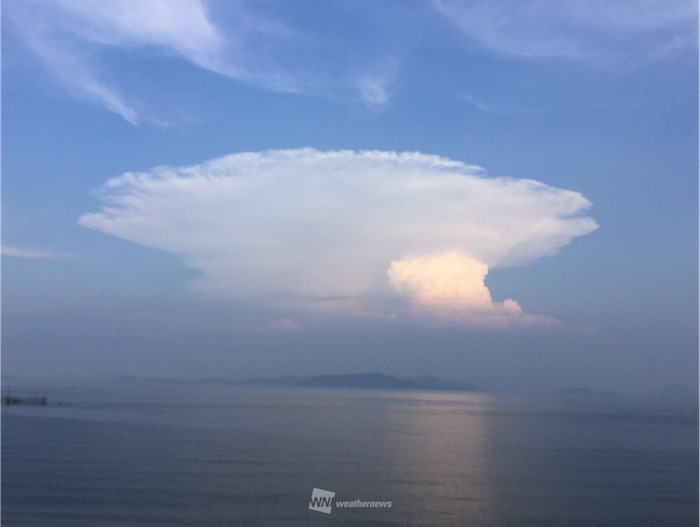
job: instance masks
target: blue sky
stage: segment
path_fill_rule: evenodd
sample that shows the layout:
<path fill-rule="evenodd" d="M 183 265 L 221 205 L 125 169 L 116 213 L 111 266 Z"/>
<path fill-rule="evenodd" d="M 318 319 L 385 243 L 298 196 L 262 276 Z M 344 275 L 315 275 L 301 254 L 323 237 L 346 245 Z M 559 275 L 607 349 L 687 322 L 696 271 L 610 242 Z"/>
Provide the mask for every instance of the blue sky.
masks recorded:
<path fill-rule="evenodd" d="M 455 0 L 363 2 L 127 1 L 5 0 L 2 13 L 2 365 L 4 375 L 250 376 L 378 371 L 402 376 L 428 374 L 471 381 L 492 389 L 544 390 L 576 385 L 627 391 L 653 390 L 668 384 L 696 386 L 698 345 L 698 81 L 697 4 L 691 1 L 504 2 Z"/>

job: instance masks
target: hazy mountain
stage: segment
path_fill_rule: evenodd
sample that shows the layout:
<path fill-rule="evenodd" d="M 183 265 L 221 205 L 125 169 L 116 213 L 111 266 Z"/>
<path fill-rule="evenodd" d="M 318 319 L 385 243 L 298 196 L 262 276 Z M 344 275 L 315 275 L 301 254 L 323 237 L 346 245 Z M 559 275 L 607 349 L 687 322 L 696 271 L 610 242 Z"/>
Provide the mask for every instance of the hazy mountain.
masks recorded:
<path fill-rule="evenodd" d="M 409 378 L 401 378 L 375 372 L 373 373 L 334 374 L 311 376 L 259 377 L 236 379 L 221 377 L 199 378 L 141 378 L 130 376 L 122 376 L 111 378 L 109 382 L 124 383 L 175 384 L 205 385 L 210 386 L 229 386 L 252 387 L 258 386 L 285 387 L 337 388 L 380 389 L 406 390 L 447 391 L 481 391 L 477 387 L 470 383 L 447 380 L 431 376 L 420 376 Z"/>
<path fill-rule="evenodd" d="M 374 373 L 336 374 L 306 377 L 256 378 L 237 381 L 236 385 L 257 386 L 286 386 L 309 387 L 340 388 L 389 389 L 402 390 L 466 391 L 477 390 L 472 384 L 452 381 L 430 376 L 422 376 L 410 378 L 399 378 L 376 372 Z"/>

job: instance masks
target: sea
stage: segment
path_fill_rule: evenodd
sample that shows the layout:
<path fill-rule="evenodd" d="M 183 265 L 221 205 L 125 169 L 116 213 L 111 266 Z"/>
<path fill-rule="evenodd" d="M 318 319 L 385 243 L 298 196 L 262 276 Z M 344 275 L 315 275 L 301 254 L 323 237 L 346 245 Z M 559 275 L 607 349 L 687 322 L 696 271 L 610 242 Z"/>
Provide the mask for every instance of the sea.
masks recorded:
<path fill-rule="evenodd" d="M 124 526 L 331 526 L 618 527 L 698 527 L 698 401 L 578 395 L 533 395 L 314 388 L 248 387 L 142 382 L 103 382 L 25 386 L 13 389 L 12 396 L 46 396 L 47 406 L 13 405 L 2 407 L 1 513 L 3 526 L 95 527 Z"/>

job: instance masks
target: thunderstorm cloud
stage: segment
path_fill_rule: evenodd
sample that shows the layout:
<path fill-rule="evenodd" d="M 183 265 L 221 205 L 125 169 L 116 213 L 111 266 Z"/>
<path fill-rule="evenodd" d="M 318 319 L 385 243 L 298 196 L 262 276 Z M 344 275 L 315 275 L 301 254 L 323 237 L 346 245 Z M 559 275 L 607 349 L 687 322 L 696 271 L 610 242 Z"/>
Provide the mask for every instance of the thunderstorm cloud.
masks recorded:
<path fill-rule="evenodd" d="M 557 325 L 553 318 L 525 313 L 515 300 L 494 301 L 484 281 L 489 270 L 520 265 L 556 252 L 576 237 L 592 232 L 597 224 L 584 214 L 591 204 L 578 192 L 554 188 L 532 180 L 486 177 L 481 168 L 433 155 L 374 151 L 322 151 L 303 149 L 233 154 L 191 167 L 159 167 L 147 172 L 123 174 L 108 181 L 100 193 L 106 204 L 99 212 L 80 217 L 81 225 L 176 255 L 200 274 L 191 286 L 202 295 L 295 313 L 300 311 L 391 320 L 405 316 L 427 325 L 458 325 L 489 328 Z"/>

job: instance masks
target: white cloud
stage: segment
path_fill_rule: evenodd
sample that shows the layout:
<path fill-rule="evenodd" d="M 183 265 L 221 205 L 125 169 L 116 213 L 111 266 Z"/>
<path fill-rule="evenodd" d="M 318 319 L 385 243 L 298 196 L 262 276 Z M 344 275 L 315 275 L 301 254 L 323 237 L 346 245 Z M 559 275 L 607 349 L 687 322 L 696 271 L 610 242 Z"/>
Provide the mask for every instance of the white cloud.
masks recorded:
<path fill-rule="evenodd" d="M 352 90 L 368 104 L 383 104 L 389 97 L 388 87 L 392 84 L 398 71 L 398 61 L 394 58 L 384 61 L 378 70 L 375 55 L 386 55 L 385 51 L 372 50 L 356 41 L 343 50 L 322 40 L 333 36 L 315 37 L 288 26 L 275 18 L 274 6 L 244 2 L 206 2 L 202 0 L 35 0 L 7 0 L 3 7 L 31 50 L 38 56 L 46 68 L 75 96 L 100 104 L 134 125 L 146 119 L 157 122 L 144 107 L 148 106 L 123 87 L 138 84 L 124 77 L 126 71 L 114 59 L 119 53 L 128 54 L 132 63 L 144 56 L 176 58 L 228 78 L 278 92 L 321 94 L 342 93 Z M 357 72 L 350 79 L 347 75 L 348 69 Z M 216 10 L 216 17 L 209 11 Z"/>
<path fill-rule="evenodd" d="M 680 49 L 697 48 L 697 4 L 691 0 L 633 0 L 570 2 L 555 0 L 524 0 L 516 2 L 495 2 L 488 0 L 432 0 L 436 10 L 422 4 L 406 6 L 376 1 L 369 10 L 364 3 L 316 3 L 313 17 L 302 16 L 284 2 L 204 0 L 4 0 L 3 9 L 9 36 L 16 30 L 50 73 L 73 95 L 101 105 L 131 123 L 171 121 L 154 115 L 164 103 L 154 92 L 162 93 L 163 86 L 152 86 L 141 68 L 153 68 L 153 63 L 143 64 L 142 59 L 173 59 L 256 87 L 279 92 L 320 95 L 343 100 L 359 98 L 369 106 L 383 105 L 390 100 L 393 87 L 403 67 L 401 59 L 428 38 L 433 25 L 421 22 L 440 12 L 470 40 L 491 51 L 518 56 L 619 59 L 615 62 L 664 57 Z"/>
<path fill-rule="evenodd" d="M 252 330 L 267 333 L 275 333 L 292 334 L 301 332 L 303 329 L 302 325 L 298 322 L 289 318 L 280 318 L 282 319 L 275 320 L 263 325 L 256 325 L 251 327 Z"/>
<path fill-rule="evenodd" d="M 488 49 L 502 54 L 535 57 L 564 57 L 582 59 L 591 58 L 609 60 L 654 59 L 663 57 L 679 49 L 695 48 L 697 44 L 697 3 L 693 0 L 672 0 L 661 2 L 654 0 L 588 0 L 584 2 L 570 2 L 558 0 L 531 0 L 511 2 L 495 2 L 488 0 L 433 0 L 434 6 L 471 40 Z"/>
<path fill-rule="evenodd" d="M 389 280 L 394 289 L 408 297 L 415 312 L 419 319 L 432 325 L 450 325 L 455 324 L 478 327 L 495 328 L 525 326 L 538 326 L 551 327 L 559 325 L 557 321 L 549 317 L 525 314 L 518 303 L 510 299 L 500 302 L 494 302 L 484 282 L 489 266 L 481 261 L 456 251 L 393 261 L 388 270 Z"/>
<path fill-rule="evenodd" d="M 129 49 L 151 46 L 186 59 L 203 68 L 216 70 L 224 41 L 209 21 L 204 5 L 198 0 L 142 0 L 135 2 L 128 0 L 55 0 L 48 2 L 33 0 L 9 0 L 4 6 L 30 48 L 67 89 L 77 96 L 103 105 L 132 124 L 137 124 L 140 120 L 137 101 L 131 101 L 99 73 L 103 68 L 98 57 L 100 51 L 110 47 Z"/>
<path fill-rule="evenodd" d="M 66 254 L 58 253 L 52 251 L 23 248 L 20 247 L 3 245 L 1 249 L 2 256 L 11 257 L 31 259 L 47 259 L 64 258 L 68 256 Z"/>
<path fill-rule="evenodd" d="M 399 61 L 394 58 L 388 58 L 377 66 L 375 71 L 371 72 L 363 73 L 355 82 L 365 103 L 369 105 L 380 105 L 386 103 L 389 98 L 389 88 L 395 82 L 399 69 Z"/>
<path fill-rule="evenodd" d="M 579 193 L 550 187 L 535 181 L 484 177 L 480 168 L 444 158 L 416 153 L 297 150 L 234 154 L 192 167 L 161 167 L 145 173 L 127 173 L 108 181 L 102 192 L 107 203 L 101 212 L 83 215 L 80 224 L 138 243 L 179 255 L 188 266 L 201 271 L 201 276 L 192 286 L 201 293 L 280 309 L 312 309 L 334 313 L 392 313 L 386 306 L 402 298 L 406 291 L 414 308 L 428 306 L 431 296 L 424 291 L 436 287 L 436 272 L 410 273 L 400 280 L 401 273 L 426 261 L 436 269 L 441 255 L 454 253 L 460 256 L 443 287 L 477 291 L 488 269 L 522 264 L 554 253 L 573 238 L 594 231 L 596 222 L 582 214 L 591 204 Z M 491 317 L 495 311 L 512 310 L 518 306 L 507 302 L 468 306 L 464 294 L 457 293 L 450 310 L 471 309 L 469 318 L 440 314 L 440 309 L 433 309 L 433 315 L 459 324 L 475 320 L 474 313 Z M 481 266 L 475 275 L 465 271 L 467 259 Z M 519 325 L 528 318 L 522 314 L 506 319 Z M 484 287 L 478 290 L 483 300 L 489 292 Z"/>

